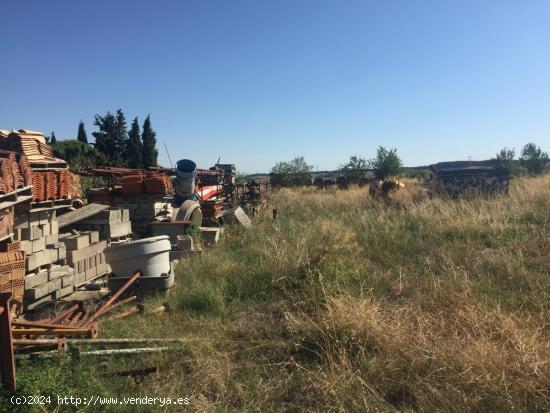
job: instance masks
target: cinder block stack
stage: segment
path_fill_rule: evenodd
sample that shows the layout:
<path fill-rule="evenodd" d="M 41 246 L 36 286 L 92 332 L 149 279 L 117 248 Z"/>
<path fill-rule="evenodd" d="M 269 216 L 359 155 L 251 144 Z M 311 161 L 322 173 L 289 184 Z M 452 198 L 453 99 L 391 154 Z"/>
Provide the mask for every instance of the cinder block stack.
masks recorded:
<path fill-rule="evenodd" d="M 74 276 L 74 270 L 66 265 L 66 246 L 59 241 L 59 232 L 55 209 L 47 210 L 18 210 L 15 215 L 14 230 L 14 237 L 21 249 L 25 253 L 24 280 L 24 304 L 28 311 L 40 305 L 71 294 L 74 290 L 73 280 Z"/>
<path fill-rule="evenodd" d="M 110 242 L 115 242 L 127 239 L 132 233 L 132 224 L 130 220 L 130 214 L 128 209 L 108 209 L 101 212 L 78 223 L 76 227 L 80 230 L 91 231 L 98 231 L 100 239 L 108 240 Z"/>
<path fill-rule="evenodd" d="M 95 278 L 105 275 L 108 271 L 108 267 L 103 252 L 107 245 L 105 240 L 100 241 L 99 231 L 89 231 L 76 234 L 68 234 L 60 236 L 60 241 L 64 243 L 67 249 L 67 264 L 74 269 L 74 285 L 78 286 Z"/>

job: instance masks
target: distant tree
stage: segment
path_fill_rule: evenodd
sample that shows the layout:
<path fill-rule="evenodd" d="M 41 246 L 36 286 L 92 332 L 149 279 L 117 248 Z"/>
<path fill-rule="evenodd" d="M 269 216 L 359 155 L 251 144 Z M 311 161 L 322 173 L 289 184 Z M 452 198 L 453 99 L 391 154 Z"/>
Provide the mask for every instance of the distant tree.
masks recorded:
<path fill-rule="evenodd" d="M 50 145 L 55 144 L 57 142 L 55 134 L 55 132 L 51 132 L 51 134 L 48 141 Z"/>
<path fill-rule="evenodd" d="M 115 148 L 116 122 L 116 118 L 110 111 L 104 116 L 96 115 L 94 123 L 100 130 L 92 133 L 95 139 L 95 148 L 105 156 L 106 162 L 107 164 L 112 165 L 112 160 L 114 152 L 117 148 Z"/>
<path fill-rule="evenodd" d="M 126 146 L 127 134 L 125 118 L 123 113 L 120 109 L 116 112 L 116 116 L 109 112 L 104 116 L 96 115 L 94 123 L 100 130 L 91 134 L 95 137 L 95 148 L 105 155 L 106 164 L 113 166 L 126 166 L 126 161 L 125 157 L 126 151 Z"/>
<path fill-rule="evenodd" d="M 294 186 L 311 185 L 311 173 L 312 167 L 306 163 L 305 159 L 302 155 L 301 157 L 297 157 L 290 161 L 286 162 L 279 162 L 272 168 L 271 172 L 272 182 L 282 186 Z"/>
<path fill-rule="evenodd" d="M 515 155 L 515 150 L 505 147 L 499 151 L 494 159 L 492 159 L 495 168 L 499 170 L 507 171 L 510 175 L 517 174 L 517 167 L 515 159 L 514 161 Z"/>
<path fill-rule="evenodd" d="M 375 177 L 376 179 L 383 180 L 391 176 L 395 176 L 399 174 L 401 170 L 402 164 L 401 160 L 396 153 L 396 149 L 392 149 L 388 150 L 384 147 L 380 146 L 377 151 L 376 157 L 370 161 L 371 167 L 373 168 Z"/>
<path fill-rule="evenodd" d="M 126 151 L 128 162 L 128 166 L 132 168 L 143 168 L 143 162 L 142 158 L 143 154 L 143 147 L 140 135 L 140 127 L 136 116 L 132 122 L 132 123 L 127 142 L 127 146 Z"/>
<path fill-rule="evenodd" d="M 348 178 L 361 178 L 365 176 L 365 173 L 369 166 L 369 161 L 359 156 L 354 155 L 350 157 L 350 160 L 346 163 L 339 166 L 339 172 L 344 176 Z"/>
<path fill-rule="evenodd" d="M 92 146 L 78 140 L 64 140 L 52 144 L 52 148 L 55 156 L 64 160 L 69 164 L 71 171 L 75 172 L 79 172 L 87 168 L 92 168 L 106 163 L 105 156 L 98 150 Z"/>
<path fill-rule="evenodd" d="M 116 166 L 126 166 L 128 162 L 128 157 L 126 152 L 127 148 L 128 134 L 125 116 L 121 109 L 118 109 L 116 113 L 116 139 L 117 147 L 121 148 L 120 152 L 117 153 L 114 160 Z"/>
<path fill-rule="evenodd" d="M 542 149 L 533 143 L 527 143 L 522 149 L 520 160 L 521 165 L 524 166 L 528 173 L 535 175 L 539 175 L 543 173 L 547 165 L 550 161 L 549 157 L 547 153 L 542 151 Z"/>
<path fill-rule="evenodd" d="M 77 140 L 84 143 L 88 143 L 87 132 L 86 134 L 84 122 L 80 120 L 78 128 Z"/>
<path fill-rule="evenodd" d="M 158 156 L 158 152 L 156 148 L 156 135 L 153 129 L 152 130 L 150 115 L 148 115 L 143 125 L 142 138 L 143 149 L 142 154 L 143 154 L 142 158 L 143 166 L 146 169 L 152 166 L 157 166 L 158 164 L 157 160 Z"/>

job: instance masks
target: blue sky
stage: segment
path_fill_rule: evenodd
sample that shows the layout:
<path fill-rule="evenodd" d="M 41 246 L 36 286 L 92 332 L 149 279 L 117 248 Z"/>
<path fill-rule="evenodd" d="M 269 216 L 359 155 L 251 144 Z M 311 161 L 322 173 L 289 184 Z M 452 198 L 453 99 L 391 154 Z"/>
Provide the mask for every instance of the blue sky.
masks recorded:
<path fill-rule="evenodd" d="M 413 166 L 448 160 L 487 159 L 504 146 L 517 148 L 532 140 L 550 151 L 550 2 L 543 0 L 517 1 L 326 1 L 322 0 L 130 1 L 1 1 L 0 6 L 0 129 L 24 128 L 56 133 L 58 139 L 75 138 L 79 119 L 84 121 L 90 136 L 94 115 L 122 108 L 129 120 L 138 115 L 141 123 L 149 112 L 159 141 L 160 162 L 168 164 L 163 144 L 168 146 L 172 159 L 192 158 L 202 167 L 210 167 L 220 156 L 222 161 L 236 163 L 239 169 L 250 173 L 267 171 L 278 161 L 302 155 L 319 169 L 333 169 L 354 154 L 372 158 L 378 145 L 396 147 L 406 166 Z"/>

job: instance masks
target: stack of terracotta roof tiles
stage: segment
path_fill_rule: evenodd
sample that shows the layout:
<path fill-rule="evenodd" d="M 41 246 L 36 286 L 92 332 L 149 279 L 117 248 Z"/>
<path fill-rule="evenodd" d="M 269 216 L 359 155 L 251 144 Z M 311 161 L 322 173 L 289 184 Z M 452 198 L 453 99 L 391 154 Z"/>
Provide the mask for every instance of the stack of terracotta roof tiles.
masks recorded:
<path fill-rule="evenodd" d="M 0 194 L 5 194 L 32 184 L 32 172 L 28 166 L 26 158 L 23 154 L 17 162 L 17 156 L 14 152 L 0 151 Z"/>
<path fill-rule="evenodd" d="M 170 178 L 162 173 L 154 172 L 146 172 L 145 174 L 139 170 L 134 170 L 121 175 L 122 183 L 122 191 L 125 195 L 145 193 L 160 194 L 164 194 L 170 191 L 173 187 Z"/>
<path fill-rule="evenodd" d="M 48 200 L 65 199 L 69 198 L 72 199 L 81 197 L 80 180 L 78 176 L 66 170 L 57 171 L 55 170 L 47 170 L 43 171 L 35 171 L 33 174 L 33 202 L 39 202 Z"/>
<path fill-rule="evenodd" d="M 45 136 L 42 133 L 34 131 L 19 129 L 21 130 L 14 130 L 6 137 L 2 136 L 0 140 L 0 148 L 25 154 L 31 162 L 51 161 L 55 161 L 56 159 L 51 148 L 47 143 Z"/>
<path fill-rule="evenodd" d="M 166 193 L 171 190 L 172 190 L 173 186 L 171 179 L 163 173 L 153 172 L 147 172 L 144 181 L 145 192 L 150 193 L 155 193 L 159 194 Z"/>

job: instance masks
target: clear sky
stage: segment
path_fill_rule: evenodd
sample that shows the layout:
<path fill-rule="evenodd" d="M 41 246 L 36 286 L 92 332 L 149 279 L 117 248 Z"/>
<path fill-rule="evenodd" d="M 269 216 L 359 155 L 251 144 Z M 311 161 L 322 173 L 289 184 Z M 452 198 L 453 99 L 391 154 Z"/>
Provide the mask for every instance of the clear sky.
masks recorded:
<path fill-rule="evenodd" d="M 218 157 L 248 173 L 269 171 L 275 162 L 302 155 L 319 169 L 333 169 L 354 154 L 372 158 L 378 145 L 396 148 L 407 167 L 448 160 L 487 159 L 504 146 L 517 148 L 532 140 L 550 152 L 550 2 L 546 0 L 428 1 L 417 0 L 343 1 L 305 0 L 85 1 L 0 0 L 0 129 L 24 128 L 56 133 L 58 139 L 75 138 L 79 120 L 83 120 L 91 136 L 94 115 L 122 108 L 128 120 L 138 115 L 141 123 L 149 112 L 157 135 L 161 163 L 168 164 L 164 143 L 168 146 L 172 159 L 191 158 L 204 168 L 212 165 Z"/>

